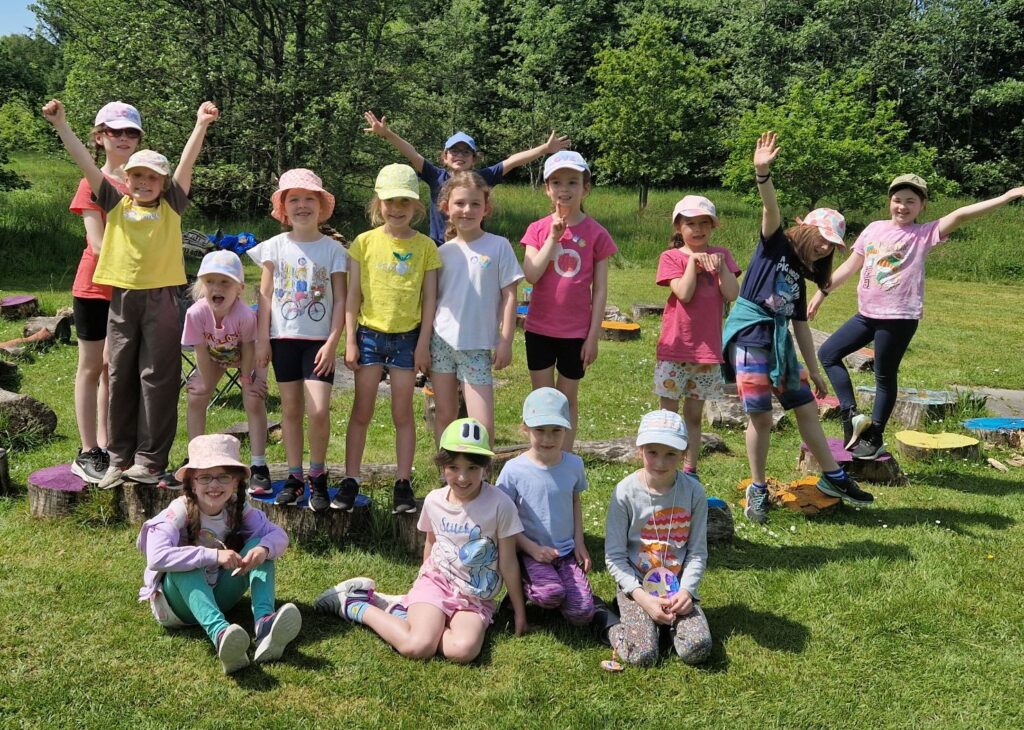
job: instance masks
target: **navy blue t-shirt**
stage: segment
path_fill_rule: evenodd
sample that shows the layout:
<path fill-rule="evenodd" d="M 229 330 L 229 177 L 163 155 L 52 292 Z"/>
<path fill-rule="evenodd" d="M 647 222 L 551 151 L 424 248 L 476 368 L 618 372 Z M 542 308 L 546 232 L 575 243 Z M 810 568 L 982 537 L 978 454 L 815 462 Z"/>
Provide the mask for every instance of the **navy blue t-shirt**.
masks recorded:
<path fill-rule="evenodd" d="M 422 171 L 417 174 L 429 187 L 431 200 L 428 213 L 430 224 L 430 236 L 438 246 L 444 243 L 444 236 L 447 225 L 447 217 L 437 208 L 436 201 L 442 187 L 452 174 L 445 168 L 439 167 L 424 159 Z M 491 187 L 501 183 L 503 179 L 503 161 L 491 166 L 473 170 Z"/>
<path fill-rule="evenodd" d="M 760 306 L 773 314 L 782 314 L 788 319 L 806 322 L 806 286 L 802 272 L 804 268 L 781 227 L 766 240 L 761 236 L 742 282 L 739 296 Z M 737 345 L 772 348 L 772 324 L 751 325 L 739 333 L 736 339 Z"/>

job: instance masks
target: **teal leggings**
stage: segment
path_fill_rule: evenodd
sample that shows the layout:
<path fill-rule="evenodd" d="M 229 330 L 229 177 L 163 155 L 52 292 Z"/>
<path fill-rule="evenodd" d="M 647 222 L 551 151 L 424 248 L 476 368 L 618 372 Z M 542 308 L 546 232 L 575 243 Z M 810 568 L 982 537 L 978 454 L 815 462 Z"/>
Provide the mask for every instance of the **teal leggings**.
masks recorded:
<path fill-rule="evenodd" d="M 274 612 L 275 592 L 275 561 L 267 560 L 261 565 L 245 574 L 232 577 L 230 571 L 220 568 L 216 586 L 210 586 L 207 581 L 205 569 L 165 573 L 163 580 L 163 591 L 168 602 L 174 612 L 183 623 L 201 625 L 215 645 L 220 632 L 230 626 L 223 613 L 234 607 L 244 595 L 247 589 L 251 589 L 253 615 L 256 621 Z M 246 544 L 241 552 L 243 556 L 260 543 L 259 538 L 253 538 Z"/>

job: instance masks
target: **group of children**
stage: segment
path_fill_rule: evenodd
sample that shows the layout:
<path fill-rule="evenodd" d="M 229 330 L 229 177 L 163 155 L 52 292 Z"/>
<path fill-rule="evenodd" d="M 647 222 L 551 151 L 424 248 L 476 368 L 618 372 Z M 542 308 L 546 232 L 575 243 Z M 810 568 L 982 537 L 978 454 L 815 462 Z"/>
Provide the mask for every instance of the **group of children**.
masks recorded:
<path fill-rule="evenodd" d="M 320 595 L 315 606 L 369 626 L 404 655 L 470 661 L 478 655 L 504 582 L 519 634 L 526 630 L 525 601 L 560 611 L 573 624 L 590 624 L 598 604 L 586 578 L 591 562 L 583 536 L 581 493 L 588 486 L 582 461 L 571 453 L 578 419 L 578 385 L 596 356 L 607 290 L 608 259 L 618 250 L 609 233 L 582 209 L 592 178 L 587 161 L 553 133 L 546 143 L 475 173 L 476 145 L 464 132 L 449 137 L 437 168 L 370 112 L 367 131 L 391 142 L 411 163 L 386 165 L 377 176 L 368 215 L 376 227 L 357 237 L 348 250 L 320 232 L 336 202 L 313 171 L 298 168 L 281 174 L 271 214 L 289 230 L 249 250 L 262 272 L 255 312 L 243 302 L 244 270 L 236 254 L 220 250 L 203 259 L 179 343 L 178 287 L 186 282 L 179 240 L 193 164 L 218 109 L 205 101 L 173 175 L 165 156 L 137 149 L 143 130 L 137 109 L 116 101 L 99 111 L 91 140 L 107 154 L 102 169 L 72 132 L 56 99 L 43 108 L 85 177 L 71 206 L 86 219 L 87 243 L 74 292 L 81 353 L 75 403 L 83 443 L 72 470 L 105 488 L 128 479 L 182 488 L 182 496 L 141 530 L 139 547 L 147 556 L 146 584 L 140 594 L 163 625 L 202 624 L 229 673 L 248 664 L 249 635 L 222 615 L 249 587 L 253 593 L 257 662 L 277 659 L 299 630 L 302 618 L 291 603 L 273 611 L 273 561 L 288 545 L 285 533 L 247 505 L 245 494 L 273 494 L 265 459 L 267 368 L 272 364 L 280 392 L 288 477 L 274 501 L 297 504 L 309 487 L 308 508 L 352 510 L 358 493 L 361 459 L 383 368 L 389 370 L 397 455 L 394 512 L 416 512 L 411 476 L 415 445 L 412 403 L 416 370 L 430 374 L 437 398 L 437 462 L 445 485 L 427 494 L 418 523 L 427 536 L 421 573 L 406 595 L 382 595 L 371 578 L 350 578 Z M 915 223 L 927 200 L 927 184 L 917 176 L 899 176 L 889 188 L 891 220 L 866 227 L 848 260 L 832 273 L 834 249 L 844 247 L 845 221 L 839 212 L 821 207 L 784 229 L 769 168 L 780 152 L 774 133 L 763 134 L 752 158 L 763 209 L 760 240 L 743 278 L 729 251 L 709 244 L 719 221 L 714 203 L 700 196 L 685 196 L 673 210 L 671 247 L 659 260 L 657 283 L 669 288 L 653 383 L 662 409 L 643 416 L 636 441 L 643 467 L 617 485 L 607 512 L 605 560 L 617 584 L 618 621 L 606 634 L 620 658 L 637 665 L 656 660 L 660 627 L 671 631 L 676 652 L 691 664 L 707 659 L 712 637 L 696 591 L 706 563 L 707 500 L 696 475 L 704 400 L 721 398 L 725 376 L 732 377 L 749 420 L 746 439 L 752 482 L 746 493 L 745 515 L 758 523 L 767 519 L 766 467 L 773 395 L 795 416 L 802 437 L 823 468 L 818 489 L 857 506 L 873 501 L 831 456 L 814 400 L 826 391 L 807 323 L 828 293 L 860 269 L 859 313 L 825 342 L 820 355 L 843 408 L 844 435 L 856 458 L 876 458 L 894 400 L 898 366 L 921 315 L 924 256 L 961 223 L 1024 195 L 1024 187 L 954 212 L 930 224 Z M 506 464 L 493 485 L 487 482 L 493 444 L 493 372 L 510 364 L 518 282 L 524 278 L 534 286 L 524 331 L 533 390 L 522 409 L 529 450 Z M 507 171 L 545 155 L 544 188 L 554 211 L 527 228 L 521 267 L 508 240 L 483 230 L 492 188 Z M 240 462 L 237 440 L 204 433 L 206 405 L 227 368 L 238 368 L 253 436 L 251 466 Z M 354 371 L 355 395 L 346 435 L 345 478 L 331 501 L 325 466 L 334 366 L 344 333 L 344 365 Z M 872 419 L 857 415 L 842 357 L 874 339 L 878 393 Z M 188 384 L 189 461 L 172 475 L 166 467 L 175 429 L 181 345 L 194 347 L 197 370 Z M 431 239 L 413 228 L 426 212 L 419 195 L 420 178 L 431 187 Z M 303 416 L 307 423 L 311 467 L 303 474 Z M 457 419 L 460 386 L 470 418 Z M 808 305 L 805 279 L 819 288 Z"/>

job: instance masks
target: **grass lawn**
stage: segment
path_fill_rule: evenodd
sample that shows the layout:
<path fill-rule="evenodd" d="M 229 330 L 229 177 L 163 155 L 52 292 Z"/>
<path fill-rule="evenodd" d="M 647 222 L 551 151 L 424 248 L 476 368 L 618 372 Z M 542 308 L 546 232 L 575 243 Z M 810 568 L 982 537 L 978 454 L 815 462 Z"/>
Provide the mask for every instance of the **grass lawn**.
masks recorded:
<path fill-rule="evenodd" d="M 391 546 L 387 490 L 375 502 L 375 530 L 342 549 L 320 544 L 293 546 L 278 563 L 278 598 L 298 604 L 306 624 L 282 662 L 225 677 L 201 630 L 164 631 L 135 599 L 144 563 L 134 546 L 137 528 L 114 520 L 106 495 L 99 495 L 66 521 L 31 520 L 23 495 L 0 500 L 0 726 L 151 727 L 255 725 L 261 726 L 582 727 L 644 723 L 655 727 L 1021 727 L 1020 658 L 1024 651 L 1019 597 L 1024 593 L 1023 469 L 1001 474 L 983 465 L 962 462 L 904 463 L 911 486 L 875 488 L 875 507 L 842 510 L 813 520 L 774 510 L 766 527 L 749 525 L 739 513 L 737 483 L 748 475 L 741 432 L 720 431 L 733 453 L 703 458 L 700 472 L 709 492 L 730 502 L 739 529 L 733 546 L 713 548 L 701 589 L 715 644 L 710 664 L 697 670 L 669 657 L 658 668 L 607 675 L 597 665 L 610 654 L 586 633 L 529 609 L 538 631 L 517 640 L 503 624 L 490 632 L 480 660 L 468 667 L 404 660 L 368 630 L 312 613 L 311 602 L 324 587 L 354 575 L 373 575 L 385 592 L 401 592 L 412 582 L 419 564 Z M 925 318 L 902 367 L 902 385 L 924 387 L 956 384 L 1021 387 L 1024 287 L 956 280 L 944 262 L 929 280 Z M 0 290 L 35 292 L 48 312 L 71 302 L 69 290 L 82 241 L 80 227 L 65 208 L 77 176 L 65 164 L 20 161 L 37 186 L 33 191 L 0 195 Z M 630 436 L 643 413 L 656 405 L 650 386 L 659 321 L 649 318 L 638 343 L 606 343 L 582 385 L 580 439 Z M 633 302 L 664 300 L 652 277 L 675 192 L 652 195 L 653 213 L 636 216 L 632 191 L 600 191 L 589 207 L 627 252 L 610 273 L 610 301 L 627 311 Z M 58 435 L 48 442 L 25 444 L 12 453 L 11 476 L 21 486 L 32 470 L 71 459 L 78 443 L 72 401 L 76 351 L 64 345 L 22 364 L 17 390 L 39 397 L 59 413 Z M 630 468 L 591 462 L 583 504 L 596 593 L 610 599 L 615 589 L 603 563 L 604 514 L 611 490 Z M 497 396 L 497 443 L 518 443 L 519 411 L 529 383 L 521 335 Z M 525 188 L 504 187 L 493 229 L 515 239 L 530 218 L 545 212 L 542 196 Z M 732 247 L 741 266 L 748 261 L 757 213 L 736 198 L 715 193 L 727 218 L 719 242 Z M 1022 227 L 1024 213 L 1017 206 L 965 232 L 953 245 L 971 243 L 983 261 Z M 794 478 L 799 439 L 792 421 L 774 436 L 768 471 L 777 478 Z M 370 462 L 393 461 L 393 433 L 385 402 L 380 402 L 365 458 Z M 351 391 L 334 391 L 329 462 L 341 462 Z M 831 331 L 855 310 L 854 291 L 848 286 L 830 297 L 817 326 Z M 419 495 L 436 481 L 429 463 L 432 438 L 418 427 Z M 245 419 L 236 397 L 210 413 L 211 430 Z M 183 408 L 172 460 L 185 458 Z M 20 324 L 0 321 L 0 341 L 20 334 Z M 248 627 L 247 600 L 232 616 Z M 284 450 L 276 444 L 267 456 L 281 462 Z M 958 430 L 956 419 L 929 428 Z M 1008 280 L 985 268 L 988 279 Z"/>

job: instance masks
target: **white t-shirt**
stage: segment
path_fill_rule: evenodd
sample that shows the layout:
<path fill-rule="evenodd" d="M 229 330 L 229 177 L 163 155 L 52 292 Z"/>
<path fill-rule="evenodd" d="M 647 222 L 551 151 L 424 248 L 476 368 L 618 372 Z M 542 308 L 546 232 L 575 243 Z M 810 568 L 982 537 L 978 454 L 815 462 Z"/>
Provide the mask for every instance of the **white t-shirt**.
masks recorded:
<path fill-rule="evenodd" d="M 330 335 L 333 305 L 331 274 L 348 271 L 348 254 L 335 239 L 324 237 L 315 242 L 301 243 L 293 241 L 290 234 L 286 232 L 265 241 L 248 250 L 248 254 L 257 264 L 272 263 L 274 272 L 274 288 L 272 295 L 270 334 L 271 339 L 291 339 L 325 340 Z"/>
<path fill-rule="evenodd" d="M 438 250 L 442 263 L 439 279 L 437 308 L 434 323 L 434 332 L 455 350 L 488 350 L 496 347 L 499 332 L 501 289 L 524 278 L 524 274 L 508 239 L 486 232 L 481 237 L 467 244 L 454 241 L 445 242 Z"/>

